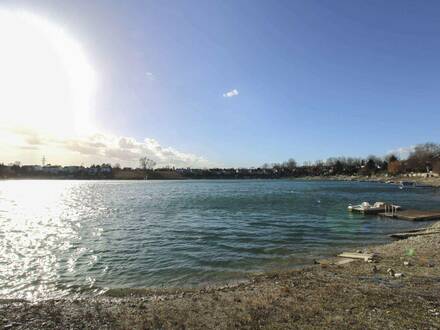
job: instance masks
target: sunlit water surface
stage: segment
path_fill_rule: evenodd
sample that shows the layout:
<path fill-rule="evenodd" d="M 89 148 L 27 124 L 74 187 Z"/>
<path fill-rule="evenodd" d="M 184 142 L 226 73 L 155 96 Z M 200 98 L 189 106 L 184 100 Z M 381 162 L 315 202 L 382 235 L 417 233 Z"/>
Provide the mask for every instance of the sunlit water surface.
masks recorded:
<path fill-rule="evenodd" d="M 279 180 L 221 181 L 0 181 L 0 297 L 11 298 L 40 299 L 70 295 L 98 294 L 109 288 L 196 286 L 242 279 L 249 273 L 290 268 L 311 263 L 314 258 L 328 256 L 347 248 L 389 241 L 385 234 L 421 225 L 412 223 L 351 214 L 346 211 L 347 204 L 365 201 L 392 201 L 405 207 L 426 208 L 440 208 L 440 191 L 426 188 L 399 190 L 396 186 L 370 183 L 285 181 Z"/>

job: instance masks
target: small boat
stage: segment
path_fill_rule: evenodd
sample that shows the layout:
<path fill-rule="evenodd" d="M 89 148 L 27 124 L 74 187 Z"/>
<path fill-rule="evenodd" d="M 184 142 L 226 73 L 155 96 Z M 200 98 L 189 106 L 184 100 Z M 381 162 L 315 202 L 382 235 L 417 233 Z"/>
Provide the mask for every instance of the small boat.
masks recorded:
<path fill-rule="evenodd" d="M 348 207 L 348 211 L 352 212 L 356 212 L 364 214 L 377 214 L 385 211 L 387 204 L 384 202 L 376 202 L 372 205 L 368 202 L 364 202 L 358 205 L 349 205 Z M 400 206 L 393 205 L 397 208 L 395 210 L 400 209 Z"/>

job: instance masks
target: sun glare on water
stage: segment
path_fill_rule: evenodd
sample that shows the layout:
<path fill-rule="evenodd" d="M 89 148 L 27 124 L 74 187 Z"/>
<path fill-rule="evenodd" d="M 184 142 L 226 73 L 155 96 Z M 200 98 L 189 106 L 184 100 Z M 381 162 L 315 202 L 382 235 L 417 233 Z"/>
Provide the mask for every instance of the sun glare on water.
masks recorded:
<path fill-rule="evenodd" d="M 54 135 L 60 137 L 71 135 L 86 134 L 93 132 L 91 113 L 96 85 L 96 79 L 94 71 L 87 59 L 81 45 L 66 32 L 43 17 L 21 11 L 0 10 L 0 128 L 19 129 L 27 129 L 44 134 Z"/>

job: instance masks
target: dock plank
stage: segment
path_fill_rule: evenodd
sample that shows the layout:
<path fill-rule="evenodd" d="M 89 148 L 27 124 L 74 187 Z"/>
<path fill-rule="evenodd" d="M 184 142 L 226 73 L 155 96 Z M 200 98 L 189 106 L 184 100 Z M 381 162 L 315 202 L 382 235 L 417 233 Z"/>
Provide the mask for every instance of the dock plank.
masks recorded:
<path fill-rule="evenodd" d="M 354 259 L 360 259 L 367 260 L 372 259 L 376 257 L 376 255 L 372 253 L 364 253 L 348 252 L 344 252 L 340 254 L 339 253 L 338 257 Z"/>
<path fill-rule="evenodd" d="M 335 265 L 340 266 L 356 261 L 360 261 L 359 259 L 345 258 L 339 258 L 335 257 L 337 258 L 333 258 L 325 259 L 315 260 L 315 263 L 320 265 L 322 266 L 326 266 Z"/>
<path fill-rule="evenodd" d="M 356 261 L 356 259 L 348 258 L 344 258 L 335 262 L 335 265 L 343 265 Z"/>
<path fill-rule="evenodd" d="M 416 221 L 420 221 L 435 220 L 440 219 L 440 211 L 434 210 L 429 211 L 417 210 L 402 210 L 404 211 L 399 211 L 395 212 L 392 216 L 390 213 L 380 213 L 377 215 L 390 218 L 394 218 L 403 220 Z"/>

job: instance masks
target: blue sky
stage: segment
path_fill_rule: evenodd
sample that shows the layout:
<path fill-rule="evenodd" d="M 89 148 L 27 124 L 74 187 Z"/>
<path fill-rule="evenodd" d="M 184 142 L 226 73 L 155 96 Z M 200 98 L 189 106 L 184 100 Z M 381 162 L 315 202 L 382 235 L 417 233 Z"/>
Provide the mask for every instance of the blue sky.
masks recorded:
<path fill-rule="evenodd" d="M 64 27 L 81 42 L 99 76 L 95 115 L 100 126 L 113 134 L 132 137 L 138 140 L 153 138 L 163 145 L 201 156 L 215 164 L 230 166 L 257 166 L 267 162 L 278 162 L 292 157 L 299 161 L 323 159 L 339 155 L 354 156 L 383 155 L 391 150 L 424 142 L 440 140 L 440 92 L 440 2 L 434 1 L 199 1 L 4 1 L 4 7 L 21 8 L 42 16 Z M 236 89 L 239 95 L 225 98 L 224 93 Z"/>

